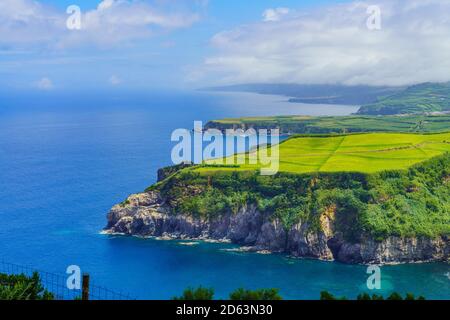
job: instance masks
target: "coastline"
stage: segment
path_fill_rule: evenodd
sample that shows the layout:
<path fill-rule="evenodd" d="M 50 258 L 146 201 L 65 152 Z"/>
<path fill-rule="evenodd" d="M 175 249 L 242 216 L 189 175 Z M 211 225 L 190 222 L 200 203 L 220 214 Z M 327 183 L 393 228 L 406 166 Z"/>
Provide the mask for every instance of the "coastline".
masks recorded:
<path fill-rule="evenodd" d="M 277 254 L 289 259 L 302 260 L 312 260 L 333 263 L 339 263 L 348 264 L 340 261 L 321 258 L 305 257 L 295 256 L 284 253 L 277 252 L 273 252 L 269 250 L 263 250 L 250 246 L 241 245 L 234 243 L 228 239 L 191 238 L 178 238 L 174 236 L 167 235 L 162 237 L 154 236 L 128 235 L 124 233 L 114 232 L 102 230 L 99 234 L 109 236 L 114 236 L 127 238 L 130 237 L 143 240 L 152 240 L 160 242 L 173 242 L 180 246 L 196 246 L 202 243 L 225 244 L 232 244 L 238 246 L 235 248 L 220 248 L 219 251 L 235 253 L 242 253 L 266 255 L 272 255 Z M 404 263 L 400 262 L 369 263 L 358 263 L 354 265 L 369 266 L 367 265 L 388 266 L 415 265 L 434 263 L 450 263 L 447 261 L 441 261 L 425 260 L 423 261 L 412 261 Z M 448 275 L 450 280 L 450 272 Z"/>
<path fill-rule="evenodd" d="M 443 237 L 439 239 L 389 237 L 382 241 L 366 238 L 358 243 L 350 243 L 344 240 L 340 234 L 334 230 L 333 221 L 325 217 L 322 221 L 322 230 L 315 233 L 309 233 L 307 224 L 294 225 L 288 232 L 283 229 L 279 221 L 275 220 L 271 221 L 267 215 L 261 213 L 254 207 L 250 206 L 240 209 L 236 215 L 230 213 L 208 221 L 189 216 L 177 215 L 171 215 L 165 200 L 155 191 L 133 195 L 129 197 L 126 205 L 117 205 L 113 207 L 108 215 L 108 225 L 102 233 L 109 235 L 131 236 L 143 239 L 153 239 L 163 241 L 206 241 L 220 243 L 230 243 L 240 246 L 240 251 L 253 252 L 276 253 L 298 258 L 310 258 L 326 261 L 335 261 L 347 264 L 376 265 L 391 265 L 415 263 L 446 262 L 450 256 L 450 239 Z"/>
<path fill-rule="evenodd" d="M 296 260 L 308 260 L 325 262 L 330 263 L 343 263 L 338 261 L 318 258 L 302 257 L 294 256 L 277 252 L 272 252 L 268 250 L 259 250 L 253 247 L 244 246 L 233 243 L 229 240 L 225 239 L 221 240 L 198 238 L 187 238 L 181 239 L 169 236 L 163 237 L 133 235 L 127 235 L 123 233 L 117 233 L 103 230 L 98 234 L 109 236 L 116 236 L 126 238 L 131 237 L 143 240 L 152 240 L 160 242 L 173 242 L 180 246 L 196 246 L 202 243 L 225 244 L 232 244 L 238 246 L 235 248 L 219 248 L 218 250 L 223 252 L 249 254 L 270 255 L 279 255 L 284 257 L 284 258 Z M 433 263 L 449 263 L 444 261 L 413 261 L 408 263 L 392 262 L 373 264 L 366 264 L 362 263 L 357 265 L 365 266 L 374 265 L 382 267 L 385 266 L 419 265 Z M 446 274 L 450 281 L 450 272 Z M 187 242 L 190 244 L 185 244 L 182 242 Z M 194 245 L 189 243 L 194 242 Z"/>

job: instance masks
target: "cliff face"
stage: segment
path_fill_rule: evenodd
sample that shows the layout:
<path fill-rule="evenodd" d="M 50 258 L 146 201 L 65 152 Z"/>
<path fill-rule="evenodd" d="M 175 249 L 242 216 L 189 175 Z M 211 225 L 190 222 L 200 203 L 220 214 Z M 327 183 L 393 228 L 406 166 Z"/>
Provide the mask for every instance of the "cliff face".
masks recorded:
<path fill-rule="evenodd" d="M 173 215 L 166 201 L 157 190 L 130 196 L 125 203 L 112 208 L 108 215 L 108 224 L 105 230 L 109 233 L 114 234 L 134 235 L 145 237 L 163 237 L 175 239 L 201 239 L 228 240 L 236 244 L 250 247 L 256 251 L 266 250 L 272 252 L 283 253 L 297 257 L 308 257 L 326 260 L 334 260 L 347 263 L 382 264 L 436 261 L 448 261 L 450 256 L 450 240 L 447 236 L 434 239 L 422 238 L 406 238 L 390 237 L 382 241 L 366 238 L 356 243 L 350 243 L 344 240 L 341 234 L 335 231 L 334 208 L 330 207 L 320 218 L 321 230 L 312 232 L 307 224 L 297 223 L 287 231 L 279 220 L 274 219 L 272 214 L 259 212 L 255 206 L 250 205 L 241 209 L 236 213 L 229 213 L 205 220 L 182 214 Z"/>

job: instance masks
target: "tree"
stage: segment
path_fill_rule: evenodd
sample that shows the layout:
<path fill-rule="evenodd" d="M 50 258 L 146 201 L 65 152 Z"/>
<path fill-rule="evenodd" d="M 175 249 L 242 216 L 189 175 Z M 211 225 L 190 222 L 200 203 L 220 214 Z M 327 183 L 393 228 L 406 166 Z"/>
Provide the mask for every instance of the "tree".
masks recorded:
<path fill-rule="evenodd" d="M 406 294 L 405 299 L 398 293 L 397 292 L 393 292 L 386 300 L 397 301 L 405 300 L 410 301 L 421 300 L 425 300 L 424 296 L 420 296 L 416 299 L 414 295 L 410 293 Z M 386 299 L 383 296 L 375 294 L 374 293 L 371 297 L 368 293 L 363 293 L 357 296 L 357 301 L 382 301 Z M 330 293 L 326 291 L 325 291 L 321 293 L 321 300 L 340 300 Z"/>
<path fill-rule="evenodd" d="M 31 277 L 27 276 L 23 274 L 17 275 L 12 275 L 0 274 L 0 300 L 54 300 L 53 294 L 44 289 L 39 274 L 35 272 Z"/>
<path fill-rule="evenodd" d="M 213 300 L 214 294 L 214 290 L 211 288 L 205 288 L 201 286 L 195 289 L 193 288 L 188 288 L 184 291 L 182 296 L 178 297 L 174 297 L 173 300 L 182 300 L 191 301 L 198 300 L 202 301 Z"/>
<path fill-rule="evenodd" d="M 246 290 L 242 288 L 240 288 L 230 294 L 230 300 L 244 300 L 251 301 L 264 300 L 269 301 L 282 300 L 282 298 L 279 294 L 279 290 L 277 289 L 262 289 L 253 291 L 251 290 Z"/>
<path fill-rule="evenodd" d="M 399 293 L 395 292 L 391 294 L 387 299 L 388 300 L 395 301 L 399 301 L 403 300 L 402 296 Z"/>
<path fill-rule="evenodd" d="M 325 301 L 343 300 L 347 300 L 347 298 L 346 297 L 342 297 L 338 298 L 336 297 L 332 294 L 327 291 L 322 291 L 320 294 L 320 300 Z"/>
<path fill-rule="evenodd" d="M 365 293 L 358 295 L 357 300 L 360 301 L 368 301 L 372 300 L 372 298 L 369 294 Z"/>
<path fill-rule="evenodd" d="M 384 297 L 380 295 L 374 294 L 372 296 L 372 301 L 383 301 L 384 299 Z"/>

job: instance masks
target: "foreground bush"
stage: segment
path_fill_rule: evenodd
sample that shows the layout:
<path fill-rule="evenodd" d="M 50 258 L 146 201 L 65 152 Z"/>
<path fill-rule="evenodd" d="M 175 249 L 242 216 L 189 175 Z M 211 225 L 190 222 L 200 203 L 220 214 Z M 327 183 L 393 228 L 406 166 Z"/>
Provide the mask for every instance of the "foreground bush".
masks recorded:
<path fill-rule="evenodd" d="M 229 296 L 229 300 L 240 301 L 273 301 L 282 300 L 278 289 L 269 288 L 271 289 L 248 290 L 241 288 L 232 292 Z M 214 300 L 214 290 L 211 288 L 200 287 L 196 288 L 189 288 L 185 290 L 182 296 L 173 298 L 173 300 L 184 300 L 188 301 L 203 300 Z M 398 293 L 394 292 L 386 298 L 376 294 L 370 295 L 366 293 L 361 294 L 355 299 L 358 301 L 398 301 L 403 300 L 408 301 L 425 300 L 424 296 L 415 297 L 413 294 L 409 293 L 404 297 Z M 342 300 L 340 301 L 349 300 L 345 297 L 337 297 L 326 290 L 320 293 L 320 300 L 325 301 L 333 301 Z"/>
<path fill-rule="evenodd" d="M 230 294 L 230 300 L 245 300 L 249 301 L 264 300 L 282 300 L 282 298 L 279 294 L 279 289 L 262 289 L 253 291 L 241 288 L 236 290 Z M 210 288 L 205 288 L 201 286 L 195 289 L 193 288 L 188 288 L 184 291 L 182 296 L 178 297 L 174 297 L 173 300 L 180 300 L 193 301 L 198 300 L 203 301 L 210 300 L 214 300 L 214 290 Z"/>
<path fill-rule="evenodd" d="M 173 300 L 184 300 L 191 301 L 198 300 L 202 301 L 213 300 L 214 294 L 214 290 L 210 288 L 207 288 L 199 287 L 195 289 L 193 288 L 188 288 L 184 291 L 182 296 L 178 297 L 174 297 Z"/>
<path fill-rule="evenodd" d="M 277 289 L 262 289 L 253 291 L 251 290 L 246 290 L 241 288 L 237 290 L 230 294 L 230 300 L 252 300 L 250 301 L 264 300 L 273 301 L 278 300 L 282 300 L 282 298 L 279 294 L 279 290 Z"/>
<path fill-rule="evenodd" d="M 53 294 L 52 294 L 43 288 L 39 274 L 35 272 L 31 277 L 27 276 L 23 274 L 19 275 L 12 275 L 0 274 L 0 300 L 53 300 L 54 298 Z"/>
<path fill-rule="evenodd" d="M 355 300 L 362 301 L 384 301 L 382 300 L 396 301 L 407 300 L 405 301 L 425 300 L 424 296 L 420 296 L 416 298 L 413 294 L 410 293 L 406 294 L 405 298 L 403 298 L 399 293 L 395 292 L 389 296 L 385 299 L 383 296 L 375 294 L 371 295 L 365 293 L 358 295 L 357 299 Z M 322 291 L 320 295 L 320 300 L 324 301 L 341 300 L 347 300 L 347 298 L 345 297 L 337 297 L 330 293 L 326 291 Z"/>

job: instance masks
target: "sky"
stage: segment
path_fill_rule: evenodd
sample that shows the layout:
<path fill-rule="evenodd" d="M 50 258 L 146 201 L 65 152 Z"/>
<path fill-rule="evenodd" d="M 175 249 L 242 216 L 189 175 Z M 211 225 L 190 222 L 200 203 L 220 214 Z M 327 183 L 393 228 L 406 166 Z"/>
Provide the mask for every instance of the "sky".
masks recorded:
<path fill-rule="evenodd" d="M 368 85 L 406 85 L 429 81 L 450 81 L 450 2 L 446 0 L 376 0 L 372 1 L 320 0 L 254 0 L 240 1 L 218 0 L 0 0 L 0 86 L 2 90 L 35 91 L 114 90 L 118 88 L 149 89 L 181 89 L 244 83 L 282 83 Z M 80 29 L 69 29 L 66 22 L 78 21 L 72 13 L 65 12 L 73 4 L 80 9 Z"/>

